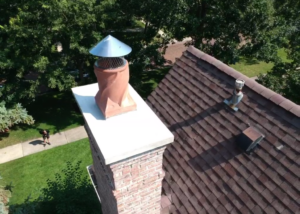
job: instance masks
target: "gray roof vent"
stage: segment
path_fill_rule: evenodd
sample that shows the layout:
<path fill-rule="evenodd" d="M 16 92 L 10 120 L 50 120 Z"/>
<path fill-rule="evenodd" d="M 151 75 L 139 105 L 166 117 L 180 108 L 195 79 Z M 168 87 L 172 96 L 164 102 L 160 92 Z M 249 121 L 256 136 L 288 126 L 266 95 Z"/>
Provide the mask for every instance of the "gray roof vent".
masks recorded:
<path fill-rule="evenodd" d="M 237 138 L 237 141 L 238 147 L 248 154 L 250 154 L 255 150 L 257 146 L 261 141 L 264 137 L 264 135 L 262 134 L 256 129 L 252 127 L 249 127 L 241 133 Z"/>
<path fill-rule="evenodd" d="M 224 103 L 228 105 L 230 107 L 235 111 L 238 111 L 238 108 L 236 107 L 238 103 L 242 100 L 243 96 L 242 89 L 245 83 L 245 81 L 243 80 L 237 79 L 235 82 L 235 89 L 233 90 L 233 94 L 231 98 L 228 100 L 224 100 Z"/>

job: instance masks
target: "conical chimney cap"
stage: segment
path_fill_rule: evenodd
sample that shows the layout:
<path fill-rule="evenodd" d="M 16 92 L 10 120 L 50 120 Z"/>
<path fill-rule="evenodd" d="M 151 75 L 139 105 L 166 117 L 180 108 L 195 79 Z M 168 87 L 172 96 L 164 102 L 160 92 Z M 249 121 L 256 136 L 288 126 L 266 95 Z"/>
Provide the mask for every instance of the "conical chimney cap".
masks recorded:
<path fill-rule="evenodd" d="M 128 54 L 132 51 L 132 48 L 122 42 L 110 35 L 108 35 L 89 51 L 91 54 L 100 57 L 119 57 L 124 56 Z"/>

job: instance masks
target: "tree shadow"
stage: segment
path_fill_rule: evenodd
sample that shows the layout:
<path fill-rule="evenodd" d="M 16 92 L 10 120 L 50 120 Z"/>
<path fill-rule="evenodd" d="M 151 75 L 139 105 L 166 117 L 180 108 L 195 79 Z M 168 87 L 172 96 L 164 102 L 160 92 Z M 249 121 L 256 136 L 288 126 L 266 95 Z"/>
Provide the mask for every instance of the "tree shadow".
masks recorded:
<path fill-rule="evenodd" d="M 41 124 L 46 124 L 49 126 L 54 126 L 54 133 L 60 132 L 67 127 L 73 124 L 83 125 L 84 123 L 82 116 L 75 100 L 73 96 L 71 91 L 67 91 L 69 92 L 57 93 L 58 92 L 46 94 L 42 96 L 37 97 L 35 102 L 29 104 L 29 105 L 25 106 L 29 114 L 32 115 L 36 122 L 33 126 L 23 125 L 19 125 L 15 127 L 24 131 L 30 128 L 42 129 Z"/>
<path fill-rule="evenodd" d="M 9 136 L 9 132 L 4 133 L 0 132 L 0 141 L 4 138 L 10 137 Z"/>
<path fill-rule="evenodd" d="M 86 214 L 100 214 L 102 213 L 101 209 L 101 205 L 92 186 L 82 186 L 75 189 L 55 193 L 61 195 L 64 197 L 69 198 L 73 197 L 74 201 L 73 202 L 76 206 L 78 210 L 82 207 L 87 211 L 79 213 Z M 70 212 L 63 210 L 63 206 L 61 212 L 58 212 L 59 206 L 57 206 L 57 202 L 41 198 L 37 200 L 31 200 L 30 196 L 27 198 L 23 203 L 19 204 L 14 204 L 9 206 L 9 213 L 14 214 L 18 213 L 43 214 L 59 214 L 57 213 L 63 214 L 76 213 L 76 209 Z M 82 204 L 79 197 L 82 192 L 89 192 L 89 195 L 85 195 L 90 200 L 82 200 Z M 65 206 L 72 206 L 72 200 L 70 200 L 71 203 Z"/>
<path fill-rule="evenodd" d="M 259 64 L 259 61 L 257 59 L 253 58 L 243 58 L 242 62 L 243 60 L 246 65 L 250 65 Z"/>
<path fill-rule="evenodd" d="M 101 214 L 101 206 L 95 192 L 93 187 L 85 171 L 82 172 L 82 168 L 80 166 L 80 160 L 77 164 L 73 165 L 69 162 L 67 162 L 67 167 L 61 171 L 62 173 L 55 173 L 55 179 L 52 180 L 48 179 L 47 182 L 47 186 L 39 190 L 40 195 L 37 199 L 32 199 L 29 195 L 22 204 L 18 204 L 10 205 L 9 209 L 12 214 L 16 213 L 20 213 L 55 214 L 67 214 L 71 213 L 92 214 Z"/>

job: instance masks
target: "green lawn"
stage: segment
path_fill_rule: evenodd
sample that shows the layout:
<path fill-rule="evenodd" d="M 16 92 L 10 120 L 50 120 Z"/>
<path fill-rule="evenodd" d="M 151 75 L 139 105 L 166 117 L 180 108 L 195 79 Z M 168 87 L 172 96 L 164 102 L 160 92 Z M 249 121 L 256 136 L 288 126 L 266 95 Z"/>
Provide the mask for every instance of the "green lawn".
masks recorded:
<path fill-rule="evenodd" d="M 79 141 L 35 154 L 3 164 L 0 164 L 0 174 L 3 178 L 0 184 L 8 184 L 12 181 L 13 189 L 12 196 L 10 199 L 10 204 L 21 204 L 28 195 L 31 194 L 32 198 L 36 198 L 38 194 L 39 189 L 46 186 L 46 179 L 54 180 L 54 174 L 59 172 L 66 167 L 66 162 L 69 161 L 73 164 L 80 160 L 82 161 L 81 166 L 83 174 L 87 175 L 86 165 L 87 166 L 92 164 L 92 159 L 88 139 L 84 139 Z M 97 197 L 92 186 L 91 184 L 91 194 L 93 194 Z"/>
<path fill-rule="evenodd" d="M 37 129 L 49 129 L 51 134 L 76 127 L 84 124 L 84 122 L 81 114 L 78 108 L 75 100 L 71 92 L 70 92 L 58 93 L 53 93 L 41 96 L 36 98 L 36 101 L 27 106 L 25 106 L 29 113 L 35 120 L 35 124 L 31 126 L 24 125 L 16 126 L 12 127 L 9 133 L 5 134 L 0 134 L 0 148 L 6 147 L 15 144 L 28 140 L 36 138 L 41 137 Z"/>
<path fill-rule="evenodd" d="M 134 23 L 134 27 L 140 28 L 144 28 L 145 26 L 145 24 L 139 20 L 136 20 L 135 18 Z"/>
<path fill-rule="evenodd" d="M 241 57 L 239 62 L 233 65 L 229 65 L 238 71 L 249 77 L 259 76 L 257 75 L 262 74 L 266 73 L 271 70 L 274 64 L 273 63 L 269 63 L 258 61 L 254 59 L 249 59 Z M 284 49 L 280 49 L 278 52 L 278 56 L 285 62 L 289 62 L 289 60 L 287 58 L 287 54 Z"/>

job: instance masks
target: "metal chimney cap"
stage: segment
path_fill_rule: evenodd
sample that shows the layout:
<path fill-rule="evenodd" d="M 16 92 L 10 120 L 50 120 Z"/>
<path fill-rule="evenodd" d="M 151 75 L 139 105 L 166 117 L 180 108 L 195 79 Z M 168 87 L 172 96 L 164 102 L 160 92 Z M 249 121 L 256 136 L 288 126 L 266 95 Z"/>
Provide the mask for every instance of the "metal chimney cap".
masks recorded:
<path fill-rule="evenodd" d="M 119 57 L 124 56 L 128 54 L 132 51 L 132 48 L 122 42 L 110 35 L 108 35 L 89 51 L 90 54 L 100 57 Z"/>

